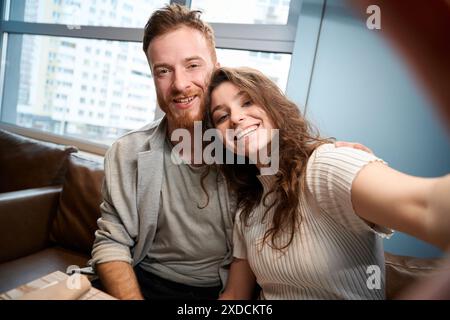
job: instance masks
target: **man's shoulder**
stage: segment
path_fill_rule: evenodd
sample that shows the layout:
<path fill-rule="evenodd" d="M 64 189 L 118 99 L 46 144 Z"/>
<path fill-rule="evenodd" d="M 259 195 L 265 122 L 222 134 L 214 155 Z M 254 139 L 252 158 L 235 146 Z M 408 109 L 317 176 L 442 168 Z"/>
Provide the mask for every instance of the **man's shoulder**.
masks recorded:
<path fill-rule="evenodd" d="M 149 139 L 158 127 L 162 120 L 163 119 L 158 119 L 138 129 L 133 130 L 128 132 L 117 139 L 110 147 L 107 152 L 109 154 L 115 153 L 119 151 L 123 154 L 135 155 L 139 152 L 144 151 L 148 148 Z"/>
<path fill-rule="evenodd" d="M 162 119 L 158 119 L 138 129 L 132 130 L 126 133 L 117 139 L 114 143 L 114 144 L 121 143 L 132 140 L 148 139 L 150 135 L 154 132 L 160 123 L 161 123 Z"/>

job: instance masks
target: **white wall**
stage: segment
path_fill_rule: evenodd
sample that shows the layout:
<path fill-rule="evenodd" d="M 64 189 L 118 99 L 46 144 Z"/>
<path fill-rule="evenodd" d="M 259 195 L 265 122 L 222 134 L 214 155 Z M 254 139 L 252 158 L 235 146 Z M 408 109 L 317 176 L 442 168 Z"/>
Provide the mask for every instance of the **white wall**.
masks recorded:
<path fill-rule="evenodd" d="M 322 11 L 323 0 L 305 0 L 302 9 L 297 32 L 297 40 L 293 56 L 287 91 L 288 96 L 302 106 L 306 106 L 306 114 L 319 128 L 324 136 L 333 136 L 340 140 L 361 142 L 370 148 L 393 168 L 414 175 L 431 177 L 450 173 L 450 140 L 436 115 L 429 99 L 419 86 L 400 56 L 389 47 L 382 37 L 383 30 L 369 30 L 361 19 L 354 17 L 342 0 L 329 0 L 325 2 L 325 10 Z M 385 249 L 393 253 L 424 257 L 438 256 L 442 253 L 436 248 L 404 234 L 398 233 L 385 242 Z"/>

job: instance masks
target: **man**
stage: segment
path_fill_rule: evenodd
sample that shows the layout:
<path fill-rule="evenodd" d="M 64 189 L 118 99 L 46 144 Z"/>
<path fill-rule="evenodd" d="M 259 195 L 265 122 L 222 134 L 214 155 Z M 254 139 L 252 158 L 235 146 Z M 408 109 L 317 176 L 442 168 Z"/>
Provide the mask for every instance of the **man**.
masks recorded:
<path fill-rule="evenodd" d="M 205 106 L 203 100 L 211 73 L 218 65 L 215 52 L 214 34 L 211 28 L 199 19 L 198 13 L 177 5 L 171 5 L 155 12 L 145 27 L 144 48 L 154 79 L 159 106 L 167 114 L 164 119 L 127 134 L 114 143 L 105 156 L 105 181 L 103 191 L 102 216 L 99 220 L 91 263 L 95 267 L 103 285 L 108 292 L 121 299 L 162 298 L 217 298 L 227 273 L 222 267 L 230 263 L 231 237 L 233 210 L 225 185 L 217 181 L 217 173 L 211 171 L 204 182 L 209 198 L 208 205 L 202 209 L 198 207 L 205 202 L 205 195 L 200 185 L 203 169 L 185 164 L 173 165 L 170 155 L 172 145 L 168 138 L 176 128 L 184 128 L 191 131 L 193 137 L 194 121 L 202 121 Z M 141 285 L 141 291 L 135 271 Z"/>
<path fill-rule="evenodd" d="M 234 213 L 234 202 L 229 195 L 225 183 L 213 168 L 202 182 L 204 168 L 192 166 L 184 162 L 176 166 L 171 159 L 172 141 L 168 139 L 176 129 L 183 128 L 189 131 L 194 140 L 194 121 L 201 121 L 205 108 L 203 100 L 211 73 L 219 66 L 215 51 L 214 35 L 212 29 L 199 18 L 199 13 L 178 5 L 170 5 L 154 12 L 146 25 L 143 46 L 153 75 L 159 105 L 166 115 L 163 119 L 127 134 L 114 143 L 105 156 L 105 179 L 103 190 L 102 216 L 99 220 L 90 264 L 95 268 L 106 291 L 119 299 L 167 299 L 171 298 L 190 299 L 215 299 L 226 282 L 227 270 L 232 258 L 231 249 L 231 236 Z"/>

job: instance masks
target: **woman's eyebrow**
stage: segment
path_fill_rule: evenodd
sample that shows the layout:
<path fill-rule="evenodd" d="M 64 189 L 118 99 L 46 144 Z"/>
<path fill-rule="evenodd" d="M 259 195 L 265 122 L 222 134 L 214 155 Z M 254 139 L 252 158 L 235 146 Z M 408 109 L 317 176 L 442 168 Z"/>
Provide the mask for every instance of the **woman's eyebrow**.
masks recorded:
<path fill-rule="evenodd" d="M 241 90 L 233 97 L 233 101 L 240 99 L 242 97 L 248 96 L 247 92 Z M 225 106 L 221 104 L 214 106 L 211 110 L 211 114 L 214 114 L 214 112 L 219 110 L 225 108 Z"/>
<path fill-rule="evenodd" d="M 249 94 L 246 94 L 248 93 L 242 90 L 240 91 L 235 95 L 233 99 L 236 100 L 241 97 Z"/>
<path fill-rule="evenodd" d="M 236 101 L 240 100 L 241 99 L 251 99 L 250 94 L 249 96 L 248 92 L 242 90 L 240 91 L 234 96 L 233 100 Z"/>
<path fill-rule="evenodd" d="M 213 113 L 221 109 L 226 108 L 222 105 L 216 105 L 216 106 L 212 108 L 211 114 L 215 114 Z"/>

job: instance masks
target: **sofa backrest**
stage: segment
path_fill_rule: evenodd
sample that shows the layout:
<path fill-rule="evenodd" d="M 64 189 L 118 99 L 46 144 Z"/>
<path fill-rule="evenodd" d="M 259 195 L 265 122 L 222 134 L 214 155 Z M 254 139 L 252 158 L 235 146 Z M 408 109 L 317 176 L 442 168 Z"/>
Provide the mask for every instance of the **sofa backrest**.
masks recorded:
<path fill-rule="evenodd" d="M 0 129 L 0 193 L 20 190 L 58 185 L 62 183 L 64 178 L 67 160 L 70 154 L 77 151 L 76 147 L 68 146 L 64 146 L 35 140 L 11 133 Z"/>
<path fill-rule="evenodd" d="M 104 174 L 102 161 L 96 161 L 86 158 L 79 154 L 72 154 L 69 158 L 67 169 L 60 198 L 58 210 L 51 229 L 50 240 L 61 246 L 68 248 L 90 255 L 94 239 L 95 230 L 97 230 L 97 220 L 100 216 L 101 190 Z"/>

